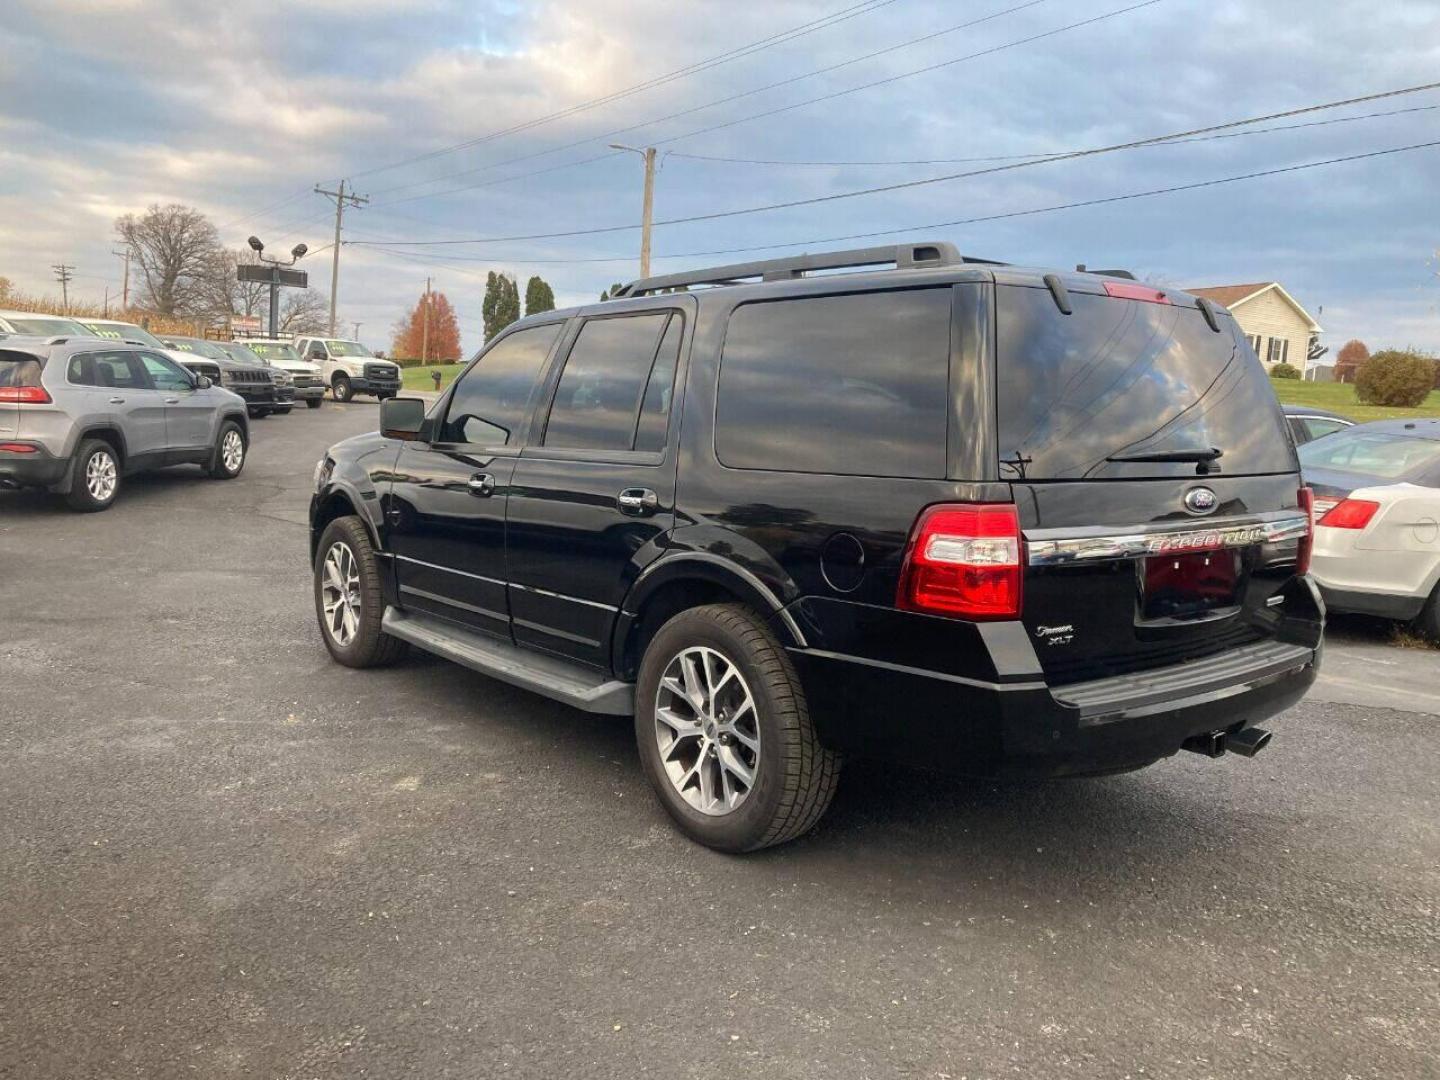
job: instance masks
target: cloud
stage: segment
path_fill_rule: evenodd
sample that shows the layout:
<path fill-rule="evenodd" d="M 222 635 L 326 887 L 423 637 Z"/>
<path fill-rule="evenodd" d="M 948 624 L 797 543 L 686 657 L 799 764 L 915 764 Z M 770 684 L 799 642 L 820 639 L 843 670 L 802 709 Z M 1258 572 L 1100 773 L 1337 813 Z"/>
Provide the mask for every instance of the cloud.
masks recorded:
<path fill-rule="evenodd" d="M 113 217 L 157 201 L 185 201 L 210 213 L 232 244 L 256 231 L 272 246 L 328 243 L 334 211 L 311 187 L 346 177 L 373 201 L 346 218 L 351 239 L 413 239 L 556 231 L 636 222 L 639 211 L 640 163 L 627 153 L 580 165 L 615 139 L 710 156 L 821 161 L 950 158 L 1047 152 L 1115 142 L 1430 80 L 1440 58 L 1432 5 L 1170 0 L 1124 16 L 760 119 L 732 121 L 1010 43 L 1124 5 L 1052 0 L 965 30 L 942 31 L 1015 0 L 976 9 L 932 0 L 901 0 L 723 65 L 533 127 L 483 138 L 838 11 L 820 0 L 692 7 L 657 1 L 370 0 L 214 5 L 191 0 L 19 0 L 1 41 L 0 272 L 33 289 L 47 287 L 51 261 L 78 262 L 97 291 L 118 266 L 109 253 Z M 1439 285 L 1429 271 L 1440 154 L 1433 150 L 1161 197 L 927 231 L 981 255 L 1028 263 L 1132 266 L 1183 283 L 1279 279 L 1308 307 L 1324 306 L 1328 339 L 1440 346 Z M 1217 178 L 1433 138 L 1440 111 L 1138 151 L 656 231 L 659 269 L 740 257 L 670 259 L 666 256 L 945 222 Z M 457 305 L 468 350 L 479 345 L 479 297 L 488 268 L 546 276 L 562 303 L 584 302 L 634 272 L 638 235 L 624 233 L 400 254 L 347 246 L 340 310 L 378 346 L 431 276 Z M 666 157 L 656 186 L 659 218 L 827 195 L 963 166 L 761 166 Z M 930 41 L 720 104 L 709 104 L 932 32 Z M 1437 92 L 1348 111 L 1440 104 Z M 387 165 L 470 140 L 474 145 L 391 169 Z M 328 251 L 309 268 L 316 287 L 328 288 Z"/>

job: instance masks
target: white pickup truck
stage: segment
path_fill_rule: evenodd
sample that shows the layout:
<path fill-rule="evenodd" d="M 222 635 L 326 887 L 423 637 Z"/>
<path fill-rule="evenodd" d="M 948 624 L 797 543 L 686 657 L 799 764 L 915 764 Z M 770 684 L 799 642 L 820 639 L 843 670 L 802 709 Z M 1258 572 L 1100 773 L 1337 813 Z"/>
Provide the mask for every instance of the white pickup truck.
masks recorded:
<path fill-rule="evenodd" d="M 371 394 L 382 400 L 396 396 L 401 388 L 401 369 L 391 361 L 378 358 L 363 344 L 353 340 L 301 336 L 296 338 L 296 348 L 302 359 L 320 365 L 322 376 L 338 402 L 350 401 L 356 393 Z"/>
<path fill-rule="evenodd" d="M 325 388 L 325 382 L 319 366 L 302 360 L 294 346 L 288 339 L 242 338 L 235 342 L 251 351 L 270 367 L 284 371 L 292 378 L 296 400 L 303 400 L 307 408 L 313 409 L 320 408 Z"/>

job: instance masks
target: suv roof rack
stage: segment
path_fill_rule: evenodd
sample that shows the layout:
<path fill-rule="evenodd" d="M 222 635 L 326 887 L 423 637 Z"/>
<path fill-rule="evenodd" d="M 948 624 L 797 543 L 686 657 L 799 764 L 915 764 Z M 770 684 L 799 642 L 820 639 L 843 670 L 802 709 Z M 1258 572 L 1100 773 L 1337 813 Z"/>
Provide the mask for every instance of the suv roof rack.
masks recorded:
<path fill-rule="evenodd" d="M 897 270 L 940 267 L 974 263 L 1006 265 L 997 261 L 962 255 L 952 243 L 940 241 L 870 247 L 734 264 L 639 279 L 623 286 L 612 295 L 616 298 L 629 297 L 699 285 L 721 286 L 748 283 L 758 280 L 767 282 L 799 279 L 814 271 L 866 268 L 892 265 Z"/>
<path fill-rule="evenodd" d="M 1135 275 L 1131 271 L 1120 269 L 1094 270 L 1087 269 L 1086 265 L 1082 263 L 1076 265 L 1076 271 L 1082 273 L 1086 273 L 1099 276 L 1104 276 L 1130 280 L 1137 280 Z"/>

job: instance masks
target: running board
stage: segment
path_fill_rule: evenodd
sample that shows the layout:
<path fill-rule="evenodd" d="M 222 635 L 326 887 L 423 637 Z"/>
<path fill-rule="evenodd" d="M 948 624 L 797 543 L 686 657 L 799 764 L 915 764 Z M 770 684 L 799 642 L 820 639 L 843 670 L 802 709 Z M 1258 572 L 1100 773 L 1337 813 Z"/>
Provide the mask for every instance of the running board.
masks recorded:
<path fill-rule="evenodd" d="M 586 666 L 529 650 L 456 626 L 422 613 L 404 612 L 390 606 L 382 618 L 382 630 L 421 649 L 481 673 L 537 693 L 585 711 L 614 715 L 634 715 L 634 689 L 631 684 L 612 679 Z"/>

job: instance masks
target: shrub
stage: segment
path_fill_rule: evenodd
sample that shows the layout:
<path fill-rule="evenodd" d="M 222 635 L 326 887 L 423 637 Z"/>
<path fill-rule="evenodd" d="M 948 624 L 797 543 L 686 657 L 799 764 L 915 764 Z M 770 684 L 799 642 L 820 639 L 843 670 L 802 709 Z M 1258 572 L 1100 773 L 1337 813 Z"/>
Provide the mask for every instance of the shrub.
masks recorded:
<path fill-rule="evenodd" d="M 1361 403 L 1391 406 L 1414 407 L 1422 403 L 1436 382 L 1436 361 L 1414 350 L 1382 350 L 1374 354 L 1361 367 L 1356 378 L 1356 398 Z"/>
<path fill-rule="evenodd" d="M 1287 363 L 1278 363 L 1269 369 L 1269 376 L 1273 379 L 1282 379 L 1297 380 L 1301 378 L 1301 373 L 1299 369 L 1294 366 Z"/>

